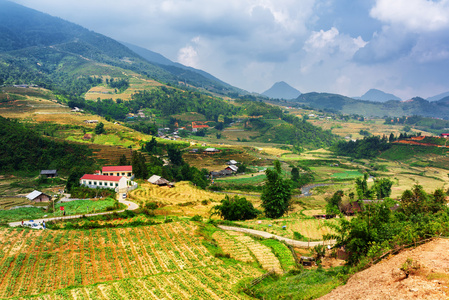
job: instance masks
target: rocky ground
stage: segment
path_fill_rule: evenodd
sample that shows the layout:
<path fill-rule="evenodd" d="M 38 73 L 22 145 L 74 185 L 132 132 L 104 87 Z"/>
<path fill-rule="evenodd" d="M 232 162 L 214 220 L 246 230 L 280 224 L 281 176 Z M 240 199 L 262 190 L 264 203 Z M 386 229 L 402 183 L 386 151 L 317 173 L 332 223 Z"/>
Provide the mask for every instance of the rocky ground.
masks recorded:
<path fill-rule="evenodd" d="M 346 299 L 344 300 L 356 299 L 449 299 L 449 240 L 445 239 L 437 239 L 413 249 L 405 250 L 398 254 L 390 257 L 371 267 L 363 271 L 356 274 L 349 279 L 346 285 L 340 287 L 319 299 Z"/>

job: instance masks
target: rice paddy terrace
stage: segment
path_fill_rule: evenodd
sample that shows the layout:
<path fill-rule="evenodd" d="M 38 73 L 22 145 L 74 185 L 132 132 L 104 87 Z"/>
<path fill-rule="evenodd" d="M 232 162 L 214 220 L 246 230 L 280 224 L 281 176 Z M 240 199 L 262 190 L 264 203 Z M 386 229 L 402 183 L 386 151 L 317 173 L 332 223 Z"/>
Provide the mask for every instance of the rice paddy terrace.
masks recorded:
<path fill-rule="evenodd" d="M 235 253 L 234 249 L 243 249 L 247 259 L 241 259 L 240 255 L 234 259 L 220 259 L 211 254 L 202 243 L 202 238 L 196 232 L 197 226 L 189 222 L 176 222 L 159 225 L 116 229 L 111 228 L 90 230 L 35 231 L 28 229 L 0 229 L 0 299 L 156 299 L 244 299 L 248 296 L 237 293 L 234 287 L 241 279 L 258 277 L 273 267 L 278 274 L 283 272 L 280 262 L 269 248 L 250 238 L 241 235 L 216 231 L 216 237 L 225 252 Z M 289 256 L 290 266 L 294 263 L 292 255 Z M 277 255 L 285 258 L 286 255 Z"/>

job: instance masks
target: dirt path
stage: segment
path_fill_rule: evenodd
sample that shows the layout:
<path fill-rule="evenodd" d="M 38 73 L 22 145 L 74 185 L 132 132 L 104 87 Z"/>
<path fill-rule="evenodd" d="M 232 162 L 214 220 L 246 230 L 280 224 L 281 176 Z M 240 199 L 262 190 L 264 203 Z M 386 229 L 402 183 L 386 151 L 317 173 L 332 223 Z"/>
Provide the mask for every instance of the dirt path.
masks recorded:
<path fill-rule="evenodd" d="M 100 215 L 104 215 L 116 213 L 121 213 L 125 211 L 126 210 L 134 210 L 138 208 L 140 206 L 133 202 L 125 200 L 119 200 L 120 203 L 124 204 L 127 208 L 122 210 L 116 211 L 103 212 L 101 213 L 87 214 L 73 215 L 61 217 L 44 218 L 40 219 L 34 219 L 35 224 L 36 223 L 41 223 L 44 221 L 46 222 L 54 220 L 73 219 L 84 217 L 88 217 Z M 16 227 L 21 226 L 21 221 L 17 221 L 19 222 L 14 222 L 9 223 L 7 224 L 11 227 Z"/>
<path fill-rule="evenodd" d="M 262 231 L 252 229 L 237 227 L 218 225 L 218 227 L 224 230 L 235 231 L 241 232 L 260 237 L 270 239 L 268 238 L 273 238 L 283 242 L 294 247 L 305 248 L 315 247 L 317 245 L 331 245 L 335 244 L 335 240 L 324 241 L 306 242 L 294 240 L 280 236 L 275 235 Z"/>

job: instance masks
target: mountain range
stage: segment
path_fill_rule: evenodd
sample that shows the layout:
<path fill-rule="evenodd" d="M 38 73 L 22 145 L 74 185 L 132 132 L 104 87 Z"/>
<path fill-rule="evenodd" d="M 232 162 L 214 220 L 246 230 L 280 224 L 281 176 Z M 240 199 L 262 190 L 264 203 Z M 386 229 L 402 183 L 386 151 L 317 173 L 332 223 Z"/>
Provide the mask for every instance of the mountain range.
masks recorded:
<path fill-rule="evenodd" d="M 363 95 L 360 100 L 330 93 L 311 93 L 303 94 L 284 82 L 276 83 L 261 95 L 250 94 L 246 91 L 228 84 L 206 72 L 171 61 L 160 54 L 134 45 L 122 43 L 69 22 L 5 0 L 0 0 L 0 84 L 37 84 L 51 89 L 69 98 L 81 96 L 93 86 L 92 77 L 99 76 L 122 77 L 128 70 L 158 81 L 173 85 L 182 85 L 202 92 L 234 98 L 243 97 L 256 100 L 262 100 L 266 97 L 278 99 L 288 99 L 291 104 L 304 104 L 314 108 L 330 110 L 341 113 L 348 113 L 369 116 L 401 116 L 414 114 L 439 118 L 449 118 L 448 92 L 426 99 L 417 97 L 403 102 L 396 96 L 372 89 Z"/>

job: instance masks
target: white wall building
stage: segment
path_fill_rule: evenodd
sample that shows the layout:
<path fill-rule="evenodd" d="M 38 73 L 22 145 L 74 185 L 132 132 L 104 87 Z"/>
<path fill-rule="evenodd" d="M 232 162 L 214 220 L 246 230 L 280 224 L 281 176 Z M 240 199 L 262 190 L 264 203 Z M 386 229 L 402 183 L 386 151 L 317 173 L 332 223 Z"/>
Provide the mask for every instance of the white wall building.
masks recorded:
<path fill-rule="evenodd" d="M 128 180 L 125 176 L 111 176 L 101 175 L 85 174 L 80 180 L 80 185 L 89 187 L 90 188 L 109 188 L 119 190 L 126 189 Z"/>
<path fill-rule="evenodd" d="M 124 176 L 129 180 L 130 180 L 134 179 L 134 175 L 132 172 L 132 166 L 105 166 L 102 168 L 101 175 L 114 176 Z"/>

